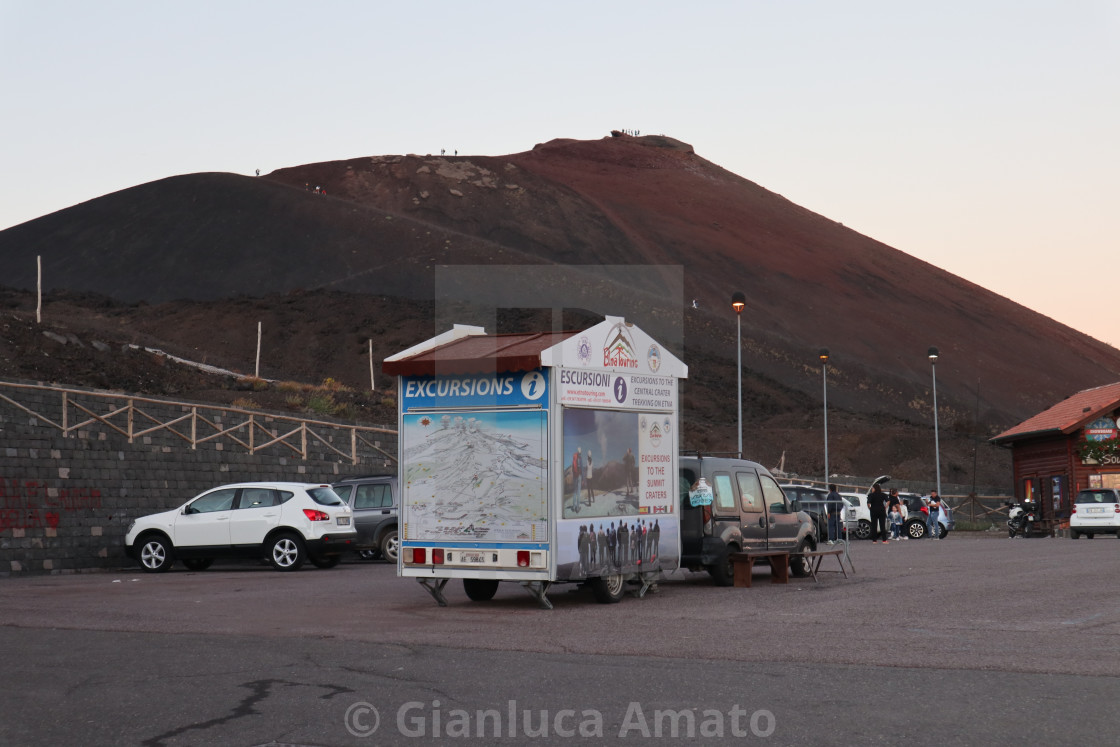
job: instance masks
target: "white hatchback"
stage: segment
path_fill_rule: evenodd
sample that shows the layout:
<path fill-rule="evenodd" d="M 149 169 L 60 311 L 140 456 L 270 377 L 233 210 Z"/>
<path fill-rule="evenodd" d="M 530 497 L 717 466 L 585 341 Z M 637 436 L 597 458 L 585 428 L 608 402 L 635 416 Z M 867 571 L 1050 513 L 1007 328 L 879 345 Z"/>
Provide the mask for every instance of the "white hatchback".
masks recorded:
<path fill-rule="evenodd" d="M 1070 537 L 1076 540 L 1083 534 L 1092 539 L 1097 534 L 1115 534 L 1120 538 L 1120 490 L 1108 488 L 1081 490 L 1076 497 L 1070 518 Z"/>
<path fill-rule="evenodd" d="M 125 554 L 137 560 L 145 572 L 165 572 L 178 559 L 190 570 L 205 570 L 217 557 L 266 557 L 276 570 L 297 571 L 307 559 L 318 567 L 327 568 L 337 565 L 343 552 L 354 548 L 357 538 L 350 507 L 327 485 L 282 482 L 268 483 L 261 482 L 221 486 L 202 493 L 179 508 L 138 518 L 131 523 L 125 538 Z"/>

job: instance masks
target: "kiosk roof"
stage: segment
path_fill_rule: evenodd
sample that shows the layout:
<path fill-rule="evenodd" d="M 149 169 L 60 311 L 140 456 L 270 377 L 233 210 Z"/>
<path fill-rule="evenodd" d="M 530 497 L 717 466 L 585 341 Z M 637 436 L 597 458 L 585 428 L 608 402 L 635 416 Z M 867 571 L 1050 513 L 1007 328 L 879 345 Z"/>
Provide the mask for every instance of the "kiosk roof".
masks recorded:
<path fill-rule="evenodd" d="M 541 366 L 541 352 L 575 335 L 578 331 L 485 335 L 469 335 L 407 357 L 395 357 L 384 362 L 382 368 L 387 375 L 418 376 L 449 375 L 532 370 Z"/>

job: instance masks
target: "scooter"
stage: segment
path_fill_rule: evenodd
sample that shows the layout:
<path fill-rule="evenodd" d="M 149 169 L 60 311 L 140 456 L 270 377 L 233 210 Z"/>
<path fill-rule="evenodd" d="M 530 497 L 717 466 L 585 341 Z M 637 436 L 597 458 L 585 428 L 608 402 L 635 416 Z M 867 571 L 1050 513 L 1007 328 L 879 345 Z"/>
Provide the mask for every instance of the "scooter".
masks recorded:
<path fill-rule="evenodd" d="M 1007 501 L 1005 505 L 1009 508 L 1007 524 L 1010 538 L 1020 537 L 1030 537 L 1035 523 L 1034 509 L 1033 505 Z"/>

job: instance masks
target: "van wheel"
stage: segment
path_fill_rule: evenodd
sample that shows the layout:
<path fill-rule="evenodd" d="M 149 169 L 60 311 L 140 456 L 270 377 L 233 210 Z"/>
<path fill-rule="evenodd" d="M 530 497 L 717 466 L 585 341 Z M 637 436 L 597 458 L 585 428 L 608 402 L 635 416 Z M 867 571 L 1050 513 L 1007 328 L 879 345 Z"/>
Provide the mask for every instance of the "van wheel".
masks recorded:
<path fill-rule="evenodd" d="M 473 601 L 489 601 L 494 597 L 498 588 L 499 581 L 495 579 L 463 579 L 464 590 L 469 599 Z"/>
<path fill-rule="evenodd" d="M 622 599 L 624 592 L 624 578 L 622 574 L 615 574 L 607 576 L 588 579 L 597 603 L 605 604 L 617 603 Z"/>
<path fill-rule="evenodd" d="M 731 555 L 739 550 L 733 546 L 728 548 L 723 557 L 713 565 L 708 567 L 709 573 L 713 579 L 716 586 L 725 587 L 733 586 L 734 580 L 734 566 L 731 560 Z"/>
<path fill-rule="evenodd" d="M 1080 532 L 1076 531 L 1078 530 L 1071 529 L 1070 531 L 1070 535 L 1071 539 L 1077 540 L 1080 536 Z"/>
<path fill-rule="evenodd" d="M 809 539 L 805 539 L 798 547 L 795 553 L 791 554 L 789 561 L 790 574 L 796 577 L 807 577 L 811 575 L 810 568 L 811 559 L 805 557 L 803 553 L 815 551 L 816 547 Z"/>

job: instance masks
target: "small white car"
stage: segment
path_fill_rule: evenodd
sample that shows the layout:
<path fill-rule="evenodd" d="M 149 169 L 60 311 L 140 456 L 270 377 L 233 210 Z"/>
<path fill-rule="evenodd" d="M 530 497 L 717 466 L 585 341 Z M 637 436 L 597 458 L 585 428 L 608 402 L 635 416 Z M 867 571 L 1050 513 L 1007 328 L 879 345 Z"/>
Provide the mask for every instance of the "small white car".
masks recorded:
<path fill-rule="evenodd" d="M 1070 537 L 1076 540 L 1083 534 L 1092 539 L 1097 534 L 1115 534 L 1120 538 L 1120 490 L 1108 488 L 1081 490 L 1076 497 L 1070 517 Z"/>
<path fill-rule="evenodd" d="M 357 538 L 350 507 L 327 485 L 282 482 L 268 483 L 260 482 L 221 486 L 202 493 L 179 508 L 138 518 L 132 522 L 125 537 L 125 553 L 137 561 L 145 572 L 165 572 L 179 559 L 190 570 L 205 570 L 219 557 L 266 557 L 276 570 L 297 571 L 307 559 L 321 569 L 338 565 L 343 552 L 354 549 Z"/>

